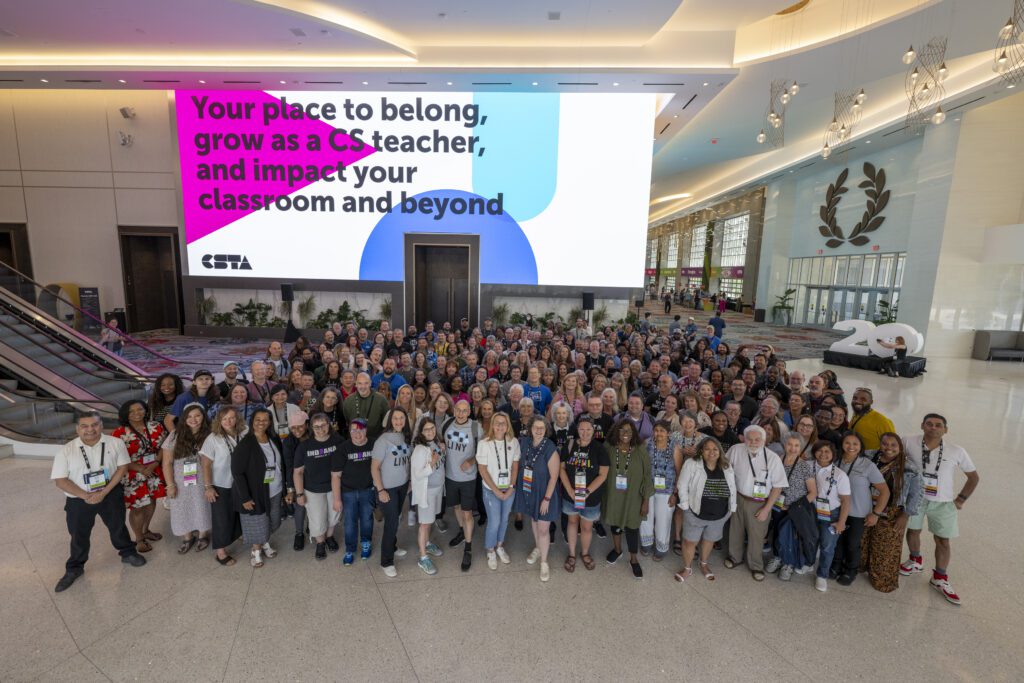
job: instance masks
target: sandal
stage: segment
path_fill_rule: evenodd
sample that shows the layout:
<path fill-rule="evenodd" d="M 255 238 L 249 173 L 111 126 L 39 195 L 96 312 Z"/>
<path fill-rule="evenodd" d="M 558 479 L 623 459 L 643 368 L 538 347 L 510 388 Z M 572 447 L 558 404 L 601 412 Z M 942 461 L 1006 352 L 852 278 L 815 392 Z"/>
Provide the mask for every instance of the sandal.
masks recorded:
<path fill-rule="evenodd" d="M 684 583 L 686 579 L 691 577 L 692 573 L 692 568 L 688 567 L 684 569 L 679 571 L 674 574 L 674 580 L 680 583 Z"/>
<path fill-rule="evenodd" d="M 572 573 L 575 571 L 576 561 L 576 557 L 571 555 L 567 557 L 567 558 L 564 564 L 564 568 L 568 573 Z"/>
<path fill-rule="evenodd" d="M 751 573 L 753 579 L 759 582 L 764 581 L 765 577 L 764 572 L 757 570 L 753 570 Z"/>
<path fill-rule="evenodd" d="M 141 540 L 136 543 L 136 548 L 137 552 L 142 553 L 147 553 L 153 550 L 152 546 L 145 540 Z"/>
<path fill-rule="evenodd" d="M 148 530 L 143 533 L 143 538 L 148 541 L 159 541 L 163 538 L 162 534 Z"/>
<path fill-rule="evenodd" d="M 680 540 L 674 540 L 672 546 L 673 551 L 676 555 L 681 556 L 682 554 L 682 544 Z"/>
<path fill-rule="evenodd" d="M 715 576 L 708 563 L 700 562 L 699 565 L 702 572 L 706 580 L 711 581 L 715 581 Z"/>
<path fill-rule="evenodd" d="M 185 554 L 190 551 L 196 543 L 197 539 L 194 537 L 188 537 L 182 541 L 178 549 L 178 554 Z"/>
<path fill-rule="evenodd" d="M 728 569 L 732 569 L 736 567 L 737 563 L 727 556 L 723 562 L 723 565 Z"/>
<path fill-rule="evenodd" d="M 230 555 L 227 555 L 223 558 L 216 556 L 214 557 L 220 565 L 225 566 L 233 566 L 236 562 L 234 558 Z"/>
<path fill-rule="evenodd" d="M 204 551 L 210 544 L 210 539 L 207 537 L 201 537 L 198 539 L 198 543 L 196 547 L 196 552 Z"/>
<path fill-rule="evenodd" d="M 588 554 L 584 554 L 581 559 L 584 566 L 587 570 L 593 570 L 595 567 L 595 562 L 592 557 Z"/>

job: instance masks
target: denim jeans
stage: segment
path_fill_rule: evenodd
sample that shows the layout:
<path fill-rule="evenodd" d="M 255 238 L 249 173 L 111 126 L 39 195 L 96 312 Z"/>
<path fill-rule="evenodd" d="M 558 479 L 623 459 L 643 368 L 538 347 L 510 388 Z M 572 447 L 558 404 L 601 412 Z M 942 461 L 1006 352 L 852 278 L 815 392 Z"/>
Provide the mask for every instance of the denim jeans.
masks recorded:
<path fill-rule="evenodd" d="M 344 536 L 346 552 L 354 554 L 357 550 L 357 541 L 368 542 L 372 540 L 373 526 L 373 507 L 375 492 L 372 488 L 358 490 L 342 490 L 342 497 L 344 520 Z"/>
<path fill-rule="evenodd" d="M 831 522 L 818 521 L 819 533 L 819 551 L 818 566 L 816 572 L 816 576 L 822 578 L 828 578 L 829 572 L 833 559 L 839 535 L 834 530 L 831 525 L 839 519 L 839 511 L 835 510 L 831 512 Z"/>
<path fill-rule="evenodd" d="M 804 559 L 800 540 L 790 519 L 786 516 L 782 518 L 777 528 L 776 546 L 779 558 L 783 565 L 795 568 L 799 568 L 811 562 Z"/>
<path fill-rule="evenodd" d="M 485 532 L 485 549 L 493 549 L 503 541 L 506 531 L 515 496 L 515 492 L 506 500 L 501 500 L 492 492 L 488 488 L 483 488 L 483 499 L 487 514 L 487 522 Z"/>

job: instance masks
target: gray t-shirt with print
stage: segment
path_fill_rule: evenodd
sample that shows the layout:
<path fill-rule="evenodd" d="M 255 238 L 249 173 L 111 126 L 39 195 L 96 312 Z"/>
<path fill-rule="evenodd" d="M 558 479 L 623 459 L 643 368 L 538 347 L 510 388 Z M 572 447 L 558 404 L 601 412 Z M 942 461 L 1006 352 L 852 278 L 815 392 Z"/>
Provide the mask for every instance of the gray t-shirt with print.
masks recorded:
<path fill-rule="evenodd" d="M 382 485 L 389 489 L 407 485 L 409 481 L 410 471 L 410 449 L 401 433 L 393 432 L 384 432 L 376 441 L 373 448 L 372 459 L 380 462 Z"/>
<path fill-rule="evenodd" d="M 459 425 L 453 420 L 445 427 L 443 436 L 446 446 L 446 461 L 445 465 L 446 477 L 454 481 L 465 482 L 475 480 L 477 474 L 476 457 L 477 443 L 480 438 L 480 428 L 474 420 L 470 419 L 466 423 Z M 468 471 L 463 471 L 461 465 L 468 459 L 474 464 Z"/>

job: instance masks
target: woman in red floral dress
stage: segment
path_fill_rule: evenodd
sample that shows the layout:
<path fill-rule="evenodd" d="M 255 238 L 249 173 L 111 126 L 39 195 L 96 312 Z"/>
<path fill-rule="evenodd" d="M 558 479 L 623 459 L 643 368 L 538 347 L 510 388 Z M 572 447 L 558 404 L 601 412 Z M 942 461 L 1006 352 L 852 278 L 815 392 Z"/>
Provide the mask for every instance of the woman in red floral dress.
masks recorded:
<path fill-rule="evenodd" d="M 145 403 L 139 400 L 129 400 L 119 408 L 119 427 L 112 432 L 112 437 L 123 439 L 131 461 L 123 481 L 125 506 L 129 511 L 129 524 L 134 534 L 137 551 L 143 553 L 153 550 L 149 542 L 162 540 L 162 535 L 150 530 L 149 526 L 156 509 L 156 501 L 167 494 L 160 462 L 160 446 L 167 433 L 162 424 L 148 420 L 148 409 Z"/>

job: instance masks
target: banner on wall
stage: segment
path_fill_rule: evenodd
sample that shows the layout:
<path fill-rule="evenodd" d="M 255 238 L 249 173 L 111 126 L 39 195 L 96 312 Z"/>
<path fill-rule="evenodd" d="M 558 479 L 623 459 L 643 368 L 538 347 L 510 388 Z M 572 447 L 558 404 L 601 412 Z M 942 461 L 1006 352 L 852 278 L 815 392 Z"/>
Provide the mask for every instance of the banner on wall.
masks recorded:
<path fill-rule="evenodd" d="M 680 270 L 680 277 L 686 277 L 697 278 L 702 276 L 703 272 L 703 267 L 681 267 Z"/>
<path fill-rule="evenodd" d="M 504 284 L 641 287 L 638 269 L 620 266 L 645 260 L 651 157 L 650 131 L 656 111 L 656 94 L 460 93 L 198 91 L 175 92 L 189 273 L 208 276 L 403 281 L 405 233 L 479 234 L 480 283 Z M 321 258 L 296 259 L 290 244 L 314 245 Z"/>

